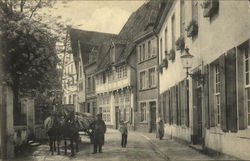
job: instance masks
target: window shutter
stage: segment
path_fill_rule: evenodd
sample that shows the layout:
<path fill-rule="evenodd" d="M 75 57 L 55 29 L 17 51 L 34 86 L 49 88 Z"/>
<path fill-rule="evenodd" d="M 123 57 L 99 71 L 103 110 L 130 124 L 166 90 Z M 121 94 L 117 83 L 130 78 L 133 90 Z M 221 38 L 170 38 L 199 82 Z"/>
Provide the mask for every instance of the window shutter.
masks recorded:
<path fill-rule="evenodd" d="M 170 121 L 169 116 L 170 116 L 169 113 L 169 107 L 170 109 L 169 104 L 170 98 L 169 100 L 170 97 L 169 92 L 170 94 L 169 89 L 166 93 L 166 108 L 165 106 L 166 112 L 166 123 L 170 123 L 169 119 Z"/>
<path fill-rule="evenodd" d="M 210 122 L 209 111 L 210 113 L 209 108 L 209 80 L 208 82 L 209 78 L 209 67 L 207 64 L 204 68 L 204 72 L 205 76 L 204 74 L 205 79 L 204 77 L 205 82 L 204 87 L 204 95 L 205 111 L 205 124 L 206 128 L 208 128 L 209 130 L 210 126 Z"/>
<path fill-rule="evenodd" d="M 164 120 L 166 123 L 166 93 L 165 91 L 162 95 L 162 101 L 163 107 L 162 105 L 163 115 Z"/>
<path fill-rule="evenodd" d="M 181 97 L 181 87 L 180 89 L 181 85 L 181 82 L 179 82 L 178 85 L 178 98 L 177 96 L 178 104 L 178 109 L 177 113 L 178 111 L 177 115 L 178 121 L 178 125 L 181 125 L 181 106 L 182 108 L 181 104 L 181 100 L 182 102 Z"/>
<path fill-rule="evenodd" d="M 151 40 L 151 50 L 152 52 L 151 51 L 152 56 L 155 56 L 157 51 L 157 38 L 156 40 L 155 38 Z"/>
<path fill-rule="evenodd" d="M 176 99 L 177 93 L 177 86 L 174 86 L 173 90 L 174 92 L 174 110 L 173 108 L 174 114 L 174 124 L 178 125 L 177 124 L 177 105 L 178 107 L 177 101 L 177 97 Z"/>
<path fill-rule="evenodd" d="M 224 132 L 227 131 L 227 114 L 228 110 L 227 112 L 226 101 L 226 81 L 225 64 L 225 56 L 224 54 L 220 56 L 219 61 L 219 68 L 220 76 L 219 74 L 220 80 L 220 120 L 221 128 Z"/>
<path fill-rule="evenodd" d="M 185 124 L 188 128 L 189 126 L 189 82 L 187 78 L 185 81 L 185 91 L 184 89 L 185 93 L 185 100 L 184 98 L 185 102 L 184 105 L 185 103 L 185 117 L 186 115 L 185 120 Z"/>
<path fill-rule="evenodd" d="M 244 83 L 245 85 L 244 78 L 244 63 L 243 65 L 244 59 L 244 51 L 247 46 L 248 48 L 248 53 L 249 51 L 249 45 L 250 41 L 245 42 L 247 43 L 242 44 L 242 46 L 238 47 L 237 50 L 237 75 L 238 73 L 237 80 L 238 84 L 237 82 L 238 88 L 237 86 L 238 93 L 237 98 L 238 96 L 238 101 L 239 119 L 239 129 L 242 130 L 247 128 L 247 114 L 245 106 L 244 94 L 245 90 Z"/>
<path fill-rule="evenodd" d="M 233 132 L 237 132 L 237 101 L 236 82 L 236 48 L 233 48 L 227 52 L 226 61 L 226 86 L 227 84 L 226 91 L 226 97 L 227 103 L 226 103 L 228 115 L 228 129 Z"/>
<path fill-rule="evenodd" d="M 173 90 L 172 89 L 174 88 L 170 88 L 170 107 L 169 105 L 170 111 L 169 109 L 170 113 L 169 112 L 170 118 L 169 116 L 170 119 L 170 124 L 173 124 Z"/>
<path fill-rule="evenodd" d="M 186 92 L 185 87 L 185 83 L 183 80 L 180 85 L 180 99 L 181 105 L 180 103 L 181 107 L 181 125 L 184 125 L 185 121 L 185 112 L 184 114 L 185 110 L 185 90 Z"/>
<path fill-rule="evenodd" d="M 214 107 L 215 106 L 214 99 L 214 70 L 213 72 L 214 67 L 211 63 L 209 66 L 209 99 L 210 105 L 209 103 L 209 108 L 210 114 L 209 112 L 210 118 L 210 127 L 214 127 L 215 126 L 215 122 Z"/>
<path fill-rule="evenodd" d="M 145 78 L 146 76 L 145 87 L 146 89 L 149 88 L 149 70 L 145 71 Z"/>

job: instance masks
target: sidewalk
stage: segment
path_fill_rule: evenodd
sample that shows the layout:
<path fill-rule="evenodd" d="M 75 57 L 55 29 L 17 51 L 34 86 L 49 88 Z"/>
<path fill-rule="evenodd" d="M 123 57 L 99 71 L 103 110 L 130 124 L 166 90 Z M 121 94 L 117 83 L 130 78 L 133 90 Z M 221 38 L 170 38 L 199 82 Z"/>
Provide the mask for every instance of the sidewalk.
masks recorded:
<path fill-rule="evenodd" d="M 165 137 L 161 140 L 160 140 L 157 138 L 155 133 L 147 133 L 135 132 L 147 139 L 152 145 L 155 149 L 156 150 L 157 150 L 168 160 L 182 160 L 180 161 L 187 160 L 236 160 L 238 159 L 225 155 L 209 155 L 205 154 L 200 151 L 190 147 L 189 145 L 182 144 L 170 139 L 170 137 L 164 136 Z"/>

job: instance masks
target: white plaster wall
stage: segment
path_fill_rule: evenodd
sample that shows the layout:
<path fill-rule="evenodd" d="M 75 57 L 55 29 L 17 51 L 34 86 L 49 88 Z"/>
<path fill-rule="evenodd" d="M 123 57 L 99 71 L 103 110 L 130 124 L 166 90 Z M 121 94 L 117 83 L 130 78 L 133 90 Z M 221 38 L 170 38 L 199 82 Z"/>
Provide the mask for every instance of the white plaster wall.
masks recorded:
<path fill-rule="evenodd" d="M 211 149 L 222 152 L 223 153 L 238 157 L 239 158 L 249 160 L 250 156 L 249 150 L 250 142 L 249 135 L 250 137 L 250 129 L 239 131 L 241 132 L 235 133 L 223 133 L 217 126 L 206 131 L 205 146 Z"/>
<path fill-rule="evenodd" d="M 180 126 L 165 124 L 164 130 L 166 135 L 171 136 L 169 137 L 173 137 L 189 142 L 191 142 L 191 128 L 184 126 Z"/>
<path fill-rule="evenodd" d="M 249 11 L 250 6 L 248 1 L 226 1 L 220 0 L 219 5 L 219 11 L 218 16 L 217 14 L 211 22 L 208 18 L 203 18 L 203 9 L 199 4 L 199 17 L 198 24 L 199 28 L 197 40 L 193 40 L 189 38 L 186 39 L 186 46 L 190 47 L 190 52 L 194 57 L 193 67 L 198 66 L 202 61 L 206 64 L 211 62 L 216 59 L 221 55 L 232 48 L 240 44 L 250 38 L 250 9 Z M 191 5 L 187 2 L 192 3 L 187 0 L 186 5 Z M 200 5 L 203 2 L 199 2 Z M 188 23 L 186 20 L 186 24 Z"/>
<path fill-rule="evenodd" d="M 180 51 L 176 51 L 176 57 L 174 62 L 170 61 L 168 61 L 168 68 L 163 68 L 163 74 L 159 73 L 160 85 L 159 84 L 160 94 L 161 94 L 168 89 L 173 86 L 180 81 L 184 79 L 186 75 L 185 74 L 186 71 L 183 69 L 180 58 L 181 54 Z M 165 49 L 166 51 L 165 42 L 165 28 L 167 27 L 168 32 L 167 35 L 168 35 L 167 40 L 167 48 L 169 52 L 172 47 L 172 36 L 171 25 L 172 27 L 171 20 L 171 19 L 174 13 L 175 16 L 176 26 L 176 32 L 175 37 L 176 41 L 179 38 L 180 34 L 180 1 L 175 1 L 168 14 L 163 25 L 159 34 L 159 41 L 162 37 L 162 45 L 163 53 L 162 58 L 165 58 Z M 160 55 L 159 57 L 159 63 L 160 61 Z M 159 50 L 159 55 L 160 53 L 160 48 Z"/>

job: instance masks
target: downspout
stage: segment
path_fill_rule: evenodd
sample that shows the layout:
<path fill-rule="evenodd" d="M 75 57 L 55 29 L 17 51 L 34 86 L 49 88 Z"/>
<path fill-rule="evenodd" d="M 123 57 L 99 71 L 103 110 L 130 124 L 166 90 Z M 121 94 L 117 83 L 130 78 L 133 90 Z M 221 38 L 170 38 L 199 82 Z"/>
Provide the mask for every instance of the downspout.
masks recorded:
<path fill-rule="evenodd" d="M 137 97 L 137 68 L 133 66 L 130 64 L 129 63 L 127 59 L 126 58 L 125 63 L 132 68 L 135 72 L 135 84 L 134 88 L 131 89 L 134 90 L 135 90 L 134 95 L 135 98 L 134 103 L 133 116 L 132 121 L 133 119 L 133 125 L 132 123 L 133 127 L 134 132 L 136 130 L 135 115 L 135 107 L 138 108 L 137 104 L 138 106 Z"/>
<path fill-rule="evenodd" d="M 158 107 L 156 111 L 156 119 L 159 117 L 159 108 L 161 108 L 160 105 L 160 99 L 159 101 L 160 95 L 160 85 L 159 72 L 157 75 L 157 107 Z M 156 31 L 154 29 L 153 32 L 157 39 L 157 58 L 156 56 L 157 60 L 157 70 L 159 67 L 159 36 L 158 36 Z M 158 134 L 158 127 L 159 129 L 158 124 L 156 120 L 156 136 L 157 138 L 159 137 Z"/>

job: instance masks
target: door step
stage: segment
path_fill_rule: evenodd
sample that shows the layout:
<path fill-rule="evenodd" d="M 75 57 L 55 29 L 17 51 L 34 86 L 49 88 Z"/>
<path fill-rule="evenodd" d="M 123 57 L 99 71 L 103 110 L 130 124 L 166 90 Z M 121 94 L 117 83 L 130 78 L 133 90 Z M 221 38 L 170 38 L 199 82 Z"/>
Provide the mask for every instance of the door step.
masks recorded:
<path fill-rule="evenodd" d="M 190 143 L 189 147 L 200 152 L 203 152 L 203 149 L 201 144 L 195 144 L 197 145 L 191 144 Z"/>

